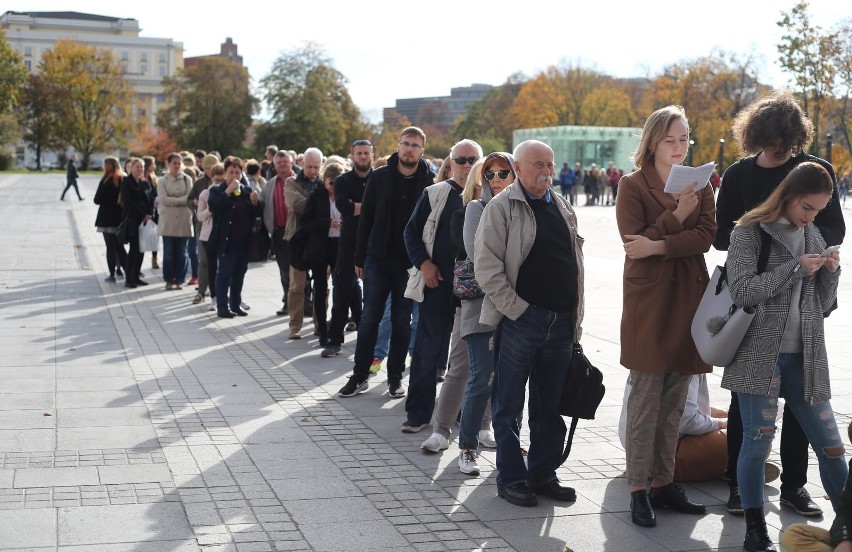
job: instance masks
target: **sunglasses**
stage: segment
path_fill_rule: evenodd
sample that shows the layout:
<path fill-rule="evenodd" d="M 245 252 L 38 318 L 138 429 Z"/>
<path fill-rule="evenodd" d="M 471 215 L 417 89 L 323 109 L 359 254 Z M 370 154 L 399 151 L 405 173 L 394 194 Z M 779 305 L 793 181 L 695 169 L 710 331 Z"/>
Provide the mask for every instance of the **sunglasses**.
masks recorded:
<path fill-rule="evenodd" d="M 362 140 L 357 140 L 352 143 L 352 147 L 359 146 L 372 146 L 371 142 L 368 140 L 360 139 Z"/>
<path fill-rule="evenodd" d="M 468 164 L 472 165 L 476 163 L 480 158 L 474 156 L 466 157 L 460 156 L 462 157 L 451 158 L 454 162 L 460 165 L 464 165 Z"/>
<path fill-rule="evenodd" d="M 496 177 L 502 180 L 506 180 L 510 174 L 510 170 L 500 170 L 498 171 L 488 170 L 484 172 L 484 177 L 488 182 L 492 181 Z"/>

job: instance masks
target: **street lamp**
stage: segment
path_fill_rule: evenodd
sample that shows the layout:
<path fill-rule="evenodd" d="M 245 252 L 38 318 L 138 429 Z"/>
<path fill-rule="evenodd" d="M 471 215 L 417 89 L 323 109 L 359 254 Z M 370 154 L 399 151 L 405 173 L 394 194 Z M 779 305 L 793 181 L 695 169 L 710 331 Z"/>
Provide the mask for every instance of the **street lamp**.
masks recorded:
<path fill-rule="evenodd" d="M 719 144 L 719 173 L 721 177 L 724 171 L 724 151 L 725 139 L 720 137 Z"/>
<path fill-rule="evenodd" d="M 693 155 L 695 143 L 695 140 L 690 139 L 692 140 L 689 140 L 689 147 L 687 164 L 690 166 L 693 166 Z"/>
<path fill-rule="evenodd" d="M 826 152 L 825 159 L 830 165 L 832 157 L 832 144 L 833 146 L 832 136 L 829 132 L 826 135 Z"/>

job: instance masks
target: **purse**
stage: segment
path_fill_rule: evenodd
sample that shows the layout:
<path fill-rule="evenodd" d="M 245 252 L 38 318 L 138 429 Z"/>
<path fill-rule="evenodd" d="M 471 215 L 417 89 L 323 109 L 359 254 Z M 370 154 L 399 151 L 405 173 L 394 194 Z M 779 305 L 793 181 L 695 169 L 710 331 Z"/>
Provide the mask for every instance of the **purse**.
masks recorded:
<path fill-rule="evenodd" d="M 132 223 L 128 218 L 123 218 L 116 229 L 116 235 L 119 241 L 123 244 L 128 244 L 131 238 L 130 234 L 130 230 Z"/>
<path fill-rule="evenodd" d="M 574 435 L 579 419 L 593 420 L 597 409 L 602 401 L 606 390 L 603 380 L 602 372 L 589 361 L 579 343 L 574 342 L 569 372 L 564 382 L 559 405 L 559 414 L 572 418 L 566 444 L 560 464 L 565 462 L 570 454 Z"/>
<path fill-rule="evenodd" d="M 485 293 L 481 288 L 475 278 L 473 261 L 470 259 L 460 259 L 455 261 L 454 269 L 453 288 L 454 295 L 460 299 L 469 300 L 484 297 Z"/>
<path fill-rule="evenodd" d="M 727 366 L 732 362 L 741 343 L 752 322 L 757 310 L 753 307 L 740 308 L 734 302 L 731 296 L 727 279 L 727 271 L 725 266 L 716 266 L 691 323 L 691 334 L 699 355 L 704 362 L 713 366 Z M 761 229 L 761 244 L 757 269 L 758 274 L 766 270 L 769 252 L 769 235 Z"/>

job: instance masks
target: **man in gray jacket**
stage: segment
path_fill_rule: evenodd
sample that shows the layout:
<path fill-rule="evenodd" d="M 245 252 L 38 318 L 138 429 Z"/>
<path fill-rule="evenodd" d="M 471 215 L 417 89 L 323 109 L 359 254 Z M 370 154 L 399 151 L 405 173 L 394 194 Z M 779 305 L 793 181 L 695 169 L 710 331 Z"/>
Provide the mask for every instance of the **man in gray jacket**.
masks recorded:
<path fill-rule="evenodd" d="M 575 489 L 561 485 L 556 476 L 565 441 L 566 427 L 558 410 L 562 388 L 570 366 L 573 343 L 580 338 L 583 307 L 583 261 L 575 214 L 568 201 L 551 190 L 555 170 L 553 150 L 541 141 L 527 140 L 514 150 L 514 164 L 517 180 L 487 204 L 475 236 L 475 256 L 476 278 L 485 293 L 480 322 L 498 326 L 499 355 L 494 375 L 492 401 L 494 431 L 497 444 L 498 496 L 517 506 L 535 506 L 539 495 L 566 502 L 576 501 Z M 522 455 L 516 419 L 523 413 L 528 379 L 530 383 L 529 417 L 530 447 L 526 466 Z"/>

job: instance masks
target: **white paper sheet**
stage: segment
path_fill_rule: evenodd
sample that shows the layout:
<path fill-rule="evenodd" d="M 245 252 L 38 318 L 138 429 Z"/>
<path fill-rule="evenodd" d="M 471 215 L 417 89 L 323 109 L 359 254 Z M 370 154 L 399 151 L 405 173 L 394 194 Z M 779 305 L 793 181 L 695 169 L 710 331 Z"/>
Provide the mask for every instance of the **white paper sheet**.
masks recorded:
<path fill-rule="evenodd" d="M 699 183 L 698 190 L 709 184 L 709 180 L 716 165 L 713 161 L 706 164 L 698 167 L 691 167 L 680 165 L 673 165 L 664 189 L 665 192 L 679 194 L 689 185 L 696 181 Z"/>

